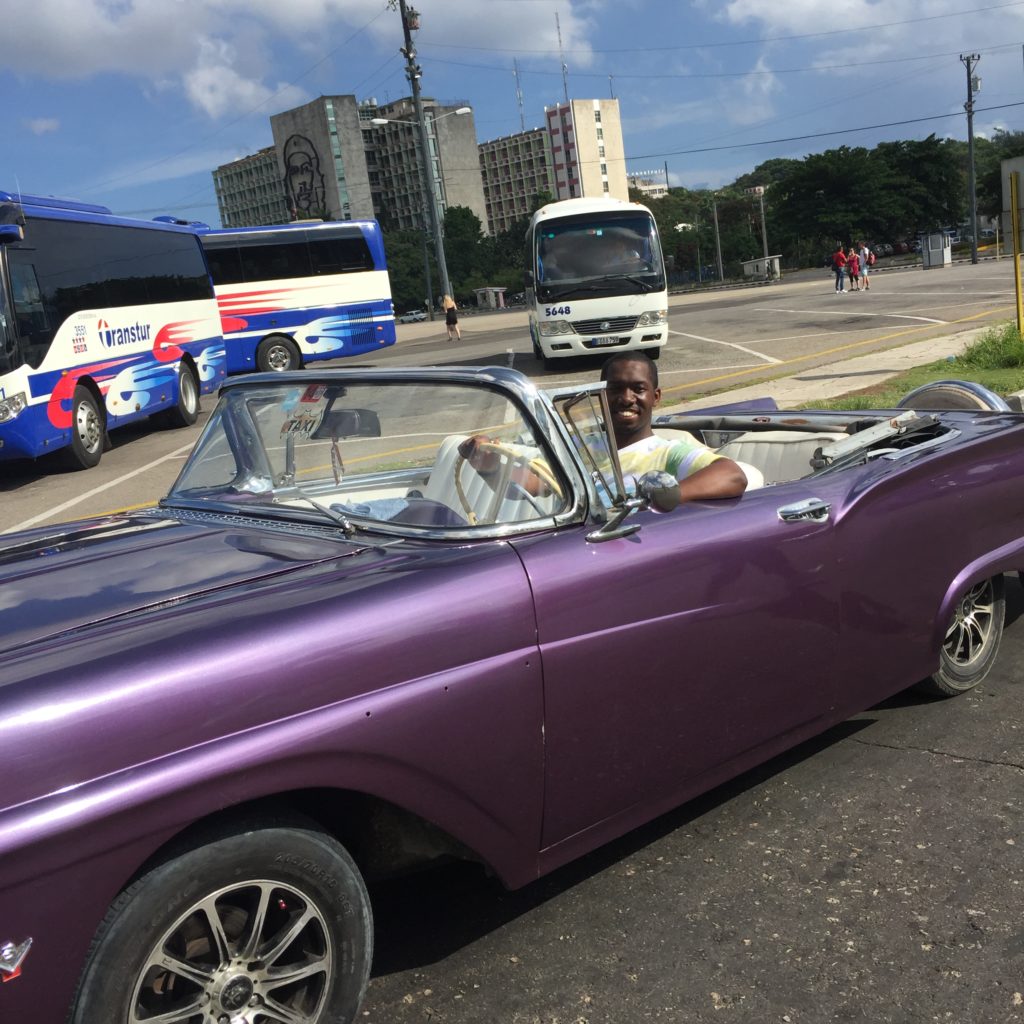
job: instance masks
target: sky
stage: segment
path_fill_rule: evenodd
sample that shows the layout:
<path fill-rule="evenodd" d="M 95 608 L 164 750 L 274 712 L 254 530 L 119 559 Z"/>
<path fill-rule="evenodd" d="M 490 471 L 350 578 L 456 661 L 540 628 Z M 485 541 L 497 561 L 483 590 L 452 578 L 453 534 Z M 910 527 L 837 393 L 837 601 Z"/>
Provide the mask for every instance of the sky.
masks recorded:
<path fill-rule="evenodd" d="M 976 136 L 1024 128 L 1024 0 L 419 0 L 413 0 L 422 24 L 415 37 L 424 96 L 473 107 L 478 142 L 542 125 L 544 107 L 569 97 L 619 99 L 628 171 L 667 171 L 672 186 L 719 188 L 768 159 L 930 135 L 966 139 L 967 72 L 960 54 L 980 54 L 974 123 Z M 211 172 L 215 167 L 273 143 L 268 117 L 321 95 L 344 94 L 386 102 L 409 95 L 396 0 L 223 0 L 6 0 L 0 61 L 0 189 L 81 199 L 106 205 L 117 213 L 145 218 L 168 213 L 219 225 Z"/>

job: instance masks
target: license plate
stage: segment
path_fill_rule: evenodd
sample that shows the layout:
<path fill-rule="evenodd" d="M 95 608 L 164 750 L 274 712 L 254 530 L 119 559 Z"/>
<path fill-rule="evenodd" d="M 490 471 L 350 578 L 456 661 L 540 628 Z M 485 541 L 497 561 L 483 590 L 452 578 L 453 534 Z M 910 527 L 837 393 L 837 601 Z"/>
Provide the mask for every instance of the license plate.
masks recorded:
<path fill-rule="evenodd" d="M 594 338 L 590 339 L 591 346 L 596 347 L 609 346 L 618 344 L 619 340 L 617 337 L 602 337 L 600 338 Z"/>

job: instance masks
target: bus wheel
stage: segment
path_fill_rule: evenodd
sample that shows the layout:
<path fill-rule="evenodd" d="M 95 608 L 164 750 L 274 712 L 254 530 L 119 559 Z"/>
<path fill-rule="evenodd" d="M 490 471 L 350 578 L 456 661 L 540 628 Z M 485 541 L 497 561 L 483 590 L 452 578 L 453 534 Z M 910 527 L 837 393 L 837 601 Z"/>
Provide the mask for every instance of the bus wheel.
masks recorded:
<path fill-rule="evenodd" d="M 297 369 L 301 366 L 299 351 L 290 339 L 279 336 L 272 336 L 263 340 L 258 347 L 256 355 L 256 361 L 258 369 L 265 372 L 270 371 L 278 372 Z"/>
<path fill-rule="evenodd" d="M 178 400 L 176 405 L 168 409 L 166 413 L 166 422 L 172 427 L 180 428 L 193 425 L 197 420 L 200 408 L 199 390 L 194 371 L 184 362 L 180 365 L 178 377 Z"/>
<path fill-rule="evenodd" d="M 86 387 L 79 385 L 74 389 L 71 422 L 72 435 L 70 447 L 66 451 L 66 461 L 71 469 L 88 469 L 96 466 L 100 461 L 104 445 L 105 430 L 103 418 L 93 393 Z"/>

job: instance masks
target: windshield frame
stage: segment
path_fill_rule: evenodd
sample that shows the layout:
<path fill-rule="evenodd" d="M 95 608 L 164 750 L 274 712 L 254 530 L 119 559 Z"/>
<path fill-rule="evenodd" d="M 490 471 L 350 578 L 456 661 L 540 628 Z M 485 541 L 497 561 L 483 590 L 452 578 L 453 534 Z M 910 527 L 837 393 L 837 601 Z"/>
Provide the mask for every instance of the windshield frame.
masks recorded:
<path fill-rule="evenodd" d="M 167 496 L 159 502 L 162 509 L 206 510 L 235 517 L 252 514 L 254 522 L 278 518 L 324 527 L 330 525 L 323 513 L 310 506 L 276 505 L 271 502 L 237 503 L 201 496 L 184 486 L 195 460 L 215 430 L 227 443 L 237 463 L 236 479 L 250 475 L 257 481 L 264 480 L 277 497 L 287 497 L 287 484 L 274 483 L 274 474 L 264 451 L 259 431 L 246 426 L 246 417 L 233 417 L 229 425 L 218 422 L 237 400 L 244 402 L 247 391 L 257 393 L 269 387 L 307 387 L 320 384 L 370 386 L 396 384 L 467 386 L 494 391 L 511 404 L 543 447 L 567 489 L 562 511 L 521 521 L 438 527 L 398 523 L 346 511 L 344 516 L 355 530 L 395 536 L 450 540 L 482 539 L 532 533 L 586 520 L 590 503 L 580 467 L 556 413 L 530 380 L 517 371 L 492 366 L 484 369 L 462 368 L 439 370 L 426 369 L 301 371 L 251 375 L 228 381 L 221 389 L 221 400 Z M 309 497 L 296 490 L 295 497 Z"/>

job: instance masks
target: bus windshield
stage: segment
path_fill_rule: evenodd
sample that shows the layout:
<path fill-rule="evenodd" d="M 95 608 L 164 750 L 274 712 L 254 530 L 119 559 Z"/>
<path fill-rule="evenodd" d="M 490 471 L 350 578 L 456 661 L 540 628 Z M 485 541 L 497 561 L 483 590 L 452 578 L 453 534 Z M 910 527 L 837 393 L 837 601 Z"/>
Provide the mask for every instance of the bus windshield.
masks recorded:
<path fill-rule="evenodd" d="M 583 214 L 545 223 L 537 233 L 535 276 L 538 298 L 545 300 L 661 290 L 666 286 L 660 246 L 653 217 L 644 212 Z"/>

